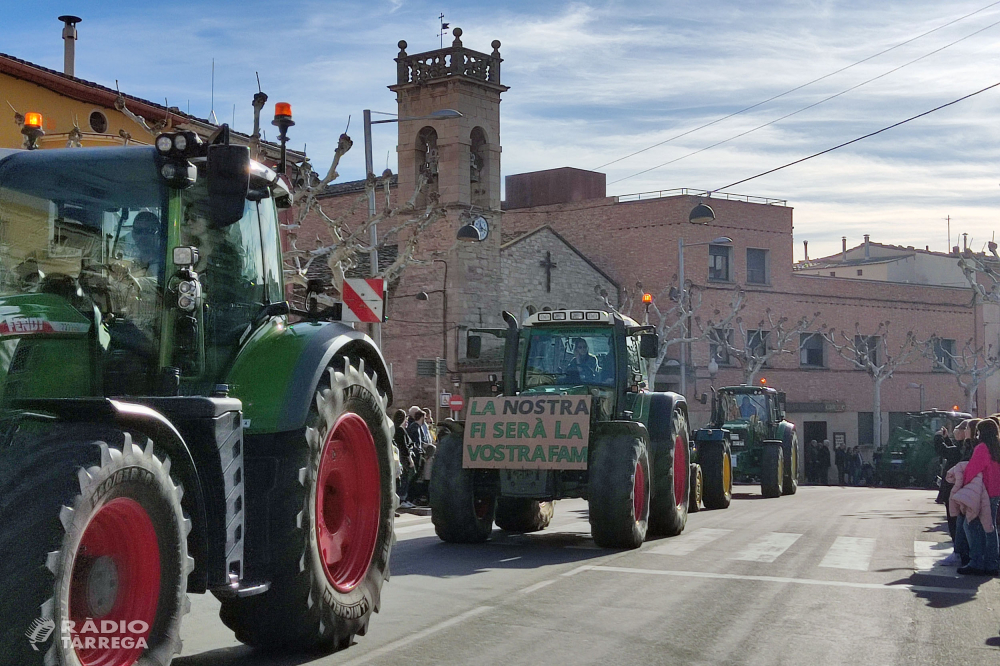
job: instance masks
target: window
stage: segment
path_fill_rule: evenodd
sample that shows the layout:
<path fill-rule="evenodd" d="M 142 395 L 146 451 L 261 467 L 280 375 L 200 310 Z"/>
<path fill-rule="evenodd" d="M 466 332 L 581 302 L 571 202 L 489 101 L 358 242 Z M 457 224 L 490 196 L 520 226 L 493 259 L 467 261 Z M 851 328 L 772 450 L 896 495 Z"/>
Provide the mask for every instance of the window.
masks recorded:
<path fill-rule="evenodd" d="M 836 272 L 834 271 L 832 271 L 828 274 L 832 277 L 836 277 Z"/>
<path fill-rule="evenodd" d="M 747 248 L 747 273 L 746 282 L 750 284 L 760 284 L 764 285 L 769 284 L 768 250 L 761 249 Z"/>
<path fill-rule="evenodd" d="M 873 366 L 878 366 L 879 362 L 878 353 L 878 349 L 880 342 L 880 336 L 855 336 L 855 347 L 857 354 L 856 358 L 859 364 L 866 365 L 869 363 Z"/>
<path fill-rule="evenodd" d="M 824 367 L 824 339 L 820 333 L 802 333 L 800 336 L 800 365 L 804 367 Z"/>
<path fill-rule="evenodd" d="M 935 361 L 934 366 L 935 370 L 954 370 L 955 339 L 948 339 L 934 338 L 934 357 Z"/>
<path fill-rule="evenodd" d="M 710 344 L 710 358 L 714 358 L 719 365 L 730 365 L 731 362 L 726 344 L 732 345 L 733 337 L 733 329 L 720 329 L 716 328 L 711 331 L 709 336 Z"/>
<path fill-rule="evenodd" d="M 858 412 L 858 445 L 872 445 L 874 442 L 874 412 Z"/>
<path fill-rule="evenodd" d="M 862 276 L 863 274 L 863 269 L 857 269 L 857 274 L 858 276 Z"/>
<path fill-rule="evenodd" d="M 769 331 L 759 330 L 749 330 L 747 333 L 747 350 L 753 356 L 759 358 L 765 356 L 768 350 L 768 339 Z"/>
<path fill-rule="evenodd" d="M 92 131 L 99 134 L 103 134 L 107 132 L 108 128 L 108 121 L 105 115 L 99 111 L 93 111 L 89 117 L 89 124 Z"/>
<path fill-rule="evenodd" d="M 711 281 L 732 281 L 731 266 L 731 247 L 720 245 L 709 245 L 709 274 L 708 279 Z"/>

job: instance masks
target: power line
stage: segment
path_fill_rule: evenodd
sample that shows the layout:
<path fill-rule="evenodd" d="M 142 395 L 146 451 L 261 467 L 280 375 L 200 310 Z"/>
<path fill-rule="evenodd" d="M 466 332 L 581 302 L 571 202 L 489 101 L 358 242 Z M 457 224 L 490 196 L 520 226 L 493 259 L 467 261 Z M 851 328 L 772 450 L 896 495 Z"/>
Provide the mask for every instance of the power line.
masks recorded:
<path fill-rule="evenodd" d="M 1000 3 L 998 0 L 975 11 L 952 20 L 946 23 L 844 67 L 792 88 L 786 91 L 707 123 L 671 137 L 665 140 L 598 166 L 594 170 L 600 169 L 666 144 L 678 139 L 736 116 L 802 89 L 808 86 L 845 71 L 892 51 L 988 9 Z"/>
<path fill-rule="evenodd" d="M 724 190 L 803 162 L 884 132 L 935 112 L 1000 86 L 1000 81 L 984 88 L 921 113 L 878 130 L 824 150 L 777 167 L 712 190 L 707 194 Z"/>
<path fill-rule="evenodd" d="M 752 133 L 810 109 L 885 77 L 917 62 L 940 52 L 1000 24 L 1000 20 L 971 33 L 880 74 L 813 103 L 750 129 L 660 164 L 612 181 L 607 185 L 612 185 L 669 165 L 719 146 Z"/>

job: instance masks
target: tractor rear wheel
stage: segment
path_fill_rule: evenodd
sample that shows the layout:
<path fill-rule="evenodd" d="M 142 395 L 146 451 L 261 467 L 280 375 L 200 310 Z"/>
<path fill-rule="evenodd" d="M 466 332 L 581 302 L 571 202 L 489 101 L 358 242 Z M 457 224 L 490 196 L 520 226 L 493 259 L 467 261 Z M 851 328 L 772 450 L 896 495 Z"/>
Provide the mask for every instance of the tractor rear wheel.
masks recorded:
<path fill-rule="evenodd" d="M 763 496 L 767 498 L 781 497 L 783 489 L 784 473 L 782 442 L 764 441 L 761 468 L 761 491 Z"/>
<path fill-rule="evenodd" d="M 450 431 L 439 440 L 431 476 L 429 494 L 432 522 L 438 537 L 444 541 L 454 543 L 483 543 L 490 537 L 497 508 L 496 494 L 477 485 L 475 476 L 479 470 L 463 468 L 463 434 Z"/>
<path fill-rule="evenodd" d="M 377 391 L 377 378 L 365 372 L 364 362 L 339 357 L 324 374 L 317 389 L 307 425 L 290 461 L 279 475 L 272 508 L 270 571 L 271 588 L 265 593 L 245 598 L 222 598 L 220 617 L 241 642 L 260 648 L 331 651 L 348 647 L 355 635 L 365 635 L 372 613 L 379 611 L 381 587 L 389 575 L 389 558 L 394 540 L 393 517 L 396 504 L 392 425 L 386 414 L 387 398 Z"/>
<path fill-rule="evenodd" d="M 689 506 L 690 466 L 690 437 L 686 416 L 679 406 L 674 406 L 670 416 L 670 439 L 656 443 L 653 474 L 654 484 L 649 519 L 649 529 L 653 535 L 674 536 L 682 532 L 686 524 Z"/>
<path fill-rule="evenodd" d="M 798 441 L 797 434 L 793 431 L 790 436 L 786 435 L 785 441 L 783 441 L 784 474 L 783 485 L 783 495 L 793 495 L 796 493 L 798 484 Z"/>
<path fill-rule="evenodd" d="M 648 452 L 642 440 L 627 434 L 597 436 L 593 442 L 593 450 L 589 474 L 589 518 L 593 538 L 597 545 L 604 548 L 639 548 L 645 540 L 650 513 L 650 469 Z"/>
<path fill-rule="evenodd" d="M 704 487 L 703 474 L 701 466 L 697 464 L 691 464 L 690 487 L 690 498 L 688 508 L 689 514 L 694 513 L 699 511 L 703 500 L 703 491 Z"/>
<path fill-rule="evenodd" d="M 529 498 L 507 497 L 498 497 L 497 502 L 495 520 L 497 527 L 505 531 L 519 533 L 527 533 L 539 531 L 545 529 L 550 523 L 554 513 L 554 507 L 552 502 L 534 500 Z"/>
<path fill-rule="evenodd" d="M 182 489 L 171 480 L 169 459 L 158 457 L 150 440 L 134 440 L 130 434 L 103 428 L 77 425 L 56 427 L 33 441 L 18 434 L 0 455 L 0 553 L 0 578 L 7 587 L 0 601 L 0 651 L 10 663 L 127 666 L 136 662 L 166 664 L 181 650 L 180 619 L 188 612 L 187 579 L 195 563 L 188 555 L 187 536 L 192 526 L 181 508 Z"/>
<path fill-rule="evenodd" d="M 703 502 L 707 509 L 724 509 L 729 507 L 731 502 L 733 489 L 732 458 L 728 441 L 721 440 L 717 441 L 706 441 L 698 443 L 698 455 L 704 478 Z"/>

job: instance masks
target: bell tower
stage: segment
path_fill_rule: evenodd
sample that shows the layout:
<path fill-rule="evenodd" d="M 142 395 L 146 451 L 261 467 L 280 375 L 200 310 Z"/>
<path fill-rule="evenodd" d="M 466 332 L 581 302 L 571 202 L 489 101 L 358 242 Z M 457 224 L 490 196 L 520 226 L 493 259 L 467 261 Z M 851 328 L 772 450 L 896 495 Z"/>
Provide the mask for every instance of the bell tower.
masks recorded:
<path fill-rule="evenodd" d="M 396 93 L 398 106 L 398 191 L 401 202 L 411 198 L 422 175 L 428 179 L 426 190 L 445 212 L 444 217 L 420 233 L 414 258 L 424 261 L 407 267 L 396 292 L 409 294 L 424 291 L 430 298 L 418 304 L 397 299 L 391 310 L 400 320 L 423 321 L 441 315 L 440 338 L 428 329 L 427 337 L 437 342 L 433 349 L 422 351 L 425 341 L 411 332 L 405 342 L 407 353 L 425 358 L 446 357 L 449 376 L 461 372 L 459 360 L 465 356 L 465 328 L 501 325 L 500 308 L 500 217 L 500 97 L 508 88 L 500 83 L 500 41 L 493 40 L 491 54 L 464 47 L 461 28 L 453 28 L 454 41 L 448 48 L 408 55 L 405 41 L 398 42 L 397 83 L 388 88 Z M 489 226 L 487 237 L 475 243 L 457 240 L 458 229 L 480 218 Z M 397 380 L 408 381 L 408 368 L 393 370 Z M 418 212 L 427 205 L 427 193 L 417 197 Z M 444 390 L 464 392 L 450 378 Z M 390 342 L 389 354 L 396 357 L 395 343 Z"/>

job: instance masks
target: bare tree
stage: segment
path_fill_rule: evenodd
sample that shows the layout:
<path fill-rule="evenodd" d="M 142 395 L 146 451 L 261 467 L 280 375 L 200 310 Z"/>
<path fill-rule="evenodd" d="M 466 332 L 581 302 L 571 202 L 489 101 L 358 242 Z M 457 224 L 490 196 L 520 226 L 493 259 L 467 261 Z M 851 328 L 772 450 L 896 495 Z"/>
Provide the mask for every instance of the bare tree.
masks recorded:
<path fill-rule="evenodd" d="M 782 354 L 797 353 L 801 347 L 797 336 L 811 328 L 819 316 L 819 312 L 814 313 L 812 317 L 803 316 L 794 322 L 785 316 L 778 316 L 768 307 L 754 328 L 749 328 L 741 313 L 746 306 L 746 296 L 742 289 L 736 289 L 731 301 L 729 314 L 717 320 L 710 320 L 701 327 L 704 338 L 714 345 L 731 362 L 735 361 L 743 371 L 743 383 L 752 384 L 758 373 L 773 358 Z M 719 317 L 722 311 L 716 310 L 714 314 Z M 792 343 L 795 339 L 794 350 Z"/>
<path fill-rule="evenodd" d="M 977 254 L 967 249 L 959 260 L 958 265 L 962 270 L 973 291 L 973 305 L 980 299 L 986 302 L 1000 304 L 1000 266 L 1000 257 L 997 243 L 990 241 L 987 245 L 992 258 L 988 257 L 985 253 Z M 980 273 L 990 280 L 989 288 L 978 280 Z"/>
<path fill-rule="evenodd" d="M 993 349 L 992 345 L 977 345 L 972 338 L 968 339 L 960 350 L 955 350 L 951 340 L 946 340 L 935 335 L 921 345 L 924 355 L 934 361 L 937 368 L 952 375 L 962 390 L 965 397 L 966 411 L 975 415 L 976 398 L 979 385 L 1000 370 L 1000 356 Z"/>
<path fill-rule="evenodd" d="M 874 435 L 876 447 L 881 445 L 881 388 L 884 381 L 891 377 L 898 368 L 911 362 L 921 354 L 922 349 L 911 330 L 907 332 L 901 345 L 890 347 L 889 341 L 890 321 L 880 322 L 874 332 L 862 333 L 860 324 L 856 323 L 853 337 L 844 331 L 839 331 L 842 341 L 838 342 L 836 329 L 830 328 L 824 332 L 824 338 L 837 352 L 843 358 L 848 361 L 856 368 L 867 372 L 873 383 L 873 407 Z"/>

